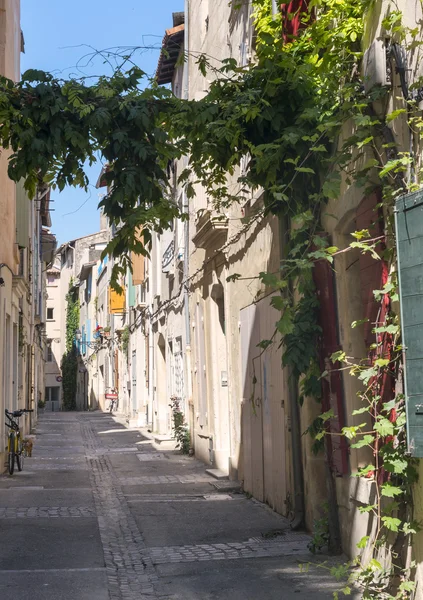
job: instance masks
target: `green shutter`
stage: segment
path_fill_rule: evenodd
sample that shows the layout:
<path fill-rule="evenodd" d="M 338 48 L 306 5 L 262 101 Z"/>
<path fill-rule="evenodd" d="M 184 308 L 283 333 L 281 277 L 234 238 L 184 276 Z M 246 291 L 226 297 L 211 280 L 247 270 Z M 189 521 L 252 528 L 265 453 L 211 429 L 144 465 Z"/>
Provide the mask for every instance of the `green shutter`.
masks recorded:
<path fill-rule="evenodd" d="M 24 181 L 22 178 L 16 185 L 16 241 L 19 247 L 28 247 L 29 239 L 29 221 L 30 217 L 31 203 L 24 187 Z"/>
<path fill-rule="evenodd" d="M 133 281 L 132 274 L 128 268 L 128 306 L 130 307 L 134 307 L 135 305 L 135 288 L 133 284 Z"/>
<path fill-rule="evenodd" d="M 407 418 L 407 439 L 409 452 L 416 457 L 423 458 L 423 191 L 400 197 L 396 203 L 396 222 L 398 266 L 402 330 L 402 337 L 404 349 L 406 406 Z"/>

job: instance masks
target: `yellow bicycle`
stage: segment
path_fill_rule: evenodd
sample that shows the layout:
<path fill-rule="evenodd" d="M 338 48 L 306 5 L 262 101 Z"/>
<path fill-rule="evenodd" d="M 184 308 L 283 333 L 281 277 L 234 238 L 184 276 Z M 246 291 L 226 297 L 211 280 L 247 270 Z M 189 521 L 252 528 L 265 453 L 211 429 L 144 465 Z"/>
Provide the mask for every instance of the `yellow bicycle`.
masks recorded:
<path fill-rule="evenodd" d="M 5 414 L 8 421 L 6 425 L 10 430 L 8 436 L 7 453 L 8 451 L 8 460 L 7 465 L 9 474 L 13 475 L 14 472 L 15 460 L 19 471 L 22 471 L 23 467 L 23 460 L 24 456 L 23 451 L 23 442 L 20 431 L 19 422 L 19 418 L 25 413 L 33 412 L 33 410 L 27 409 L 22 409 L 11 412 L 6 409 Z"/>

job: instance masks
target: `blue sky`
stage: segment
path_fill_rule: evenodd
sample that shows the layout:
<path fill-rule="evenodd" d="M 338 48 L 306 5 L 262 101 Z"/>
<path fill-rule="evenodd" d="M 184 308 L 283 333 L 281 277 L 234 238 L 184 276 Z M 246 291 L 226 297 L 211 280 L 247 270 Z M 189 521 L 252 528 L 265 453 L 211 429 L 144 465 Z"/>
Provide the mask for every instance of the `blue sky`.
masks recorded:
<path fill-rule="evenodd" d="M 183 10 L 184 0 L 85 0 L 21 0 L 21 24 L 25 39 L 25 52 L 20 59 L 22 72 L 32 67 L 59 74 L 63 77 L 78 73 L 76 65 L 86 74 L 109 74 L 111 69 L 99 57 L 90 63 L 82 58 L 93 51 L 87 45 L 98 50 L 120 46 L 156 46 L 157 49 L 140 51 L 136 61 L 142 69 L 151 75 L 155 72 L 162 38 L 166 29 L 172 27 L 172 12 Z M 99 215 L 97 209 L 99 191 L 92 186 L 88 195 L 82 190 L 69 188 L 60 193 L 53 191 L 52 231 L 56 234 L 59 243 L 95 232 L 99 227 Z M 87 169 L 91 185 L 95 184 L 101 165 Z"/>

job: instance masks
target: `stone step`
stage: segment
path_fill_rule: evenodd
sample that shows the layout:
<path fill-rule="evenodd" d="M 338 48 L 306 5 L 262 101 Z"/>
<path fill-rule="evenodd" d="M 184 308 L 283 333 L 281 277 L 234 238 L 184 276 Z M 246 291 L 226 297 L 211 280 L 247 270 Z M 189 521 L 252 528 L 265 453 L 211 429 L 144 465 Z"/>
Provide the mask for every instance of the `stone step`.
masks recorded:
<path fill-rule="evenodd" d="M 219 469 L 209 468 L 211 469 L 206 469 L 206 473 L 214 478 L 218 480 L 228 480 L 229 478 L 228 474 L 223 471 Z"/>
<path fill-rule="evenodd" d="M 216 482 L 210 482 L 210 485 L 214 488 L 220 493 L 224 493 L 233 492 L 237 493 L 242 491 L 242 486 L 240 482 L 236 481 L 221 480 Z"/>
<path fill-rule="evenodd" d="M 175 439 L 169 435 L 155 435 L 154 438 L 154 442 L 159 445 L 171 442 L 175 442 Z"/>

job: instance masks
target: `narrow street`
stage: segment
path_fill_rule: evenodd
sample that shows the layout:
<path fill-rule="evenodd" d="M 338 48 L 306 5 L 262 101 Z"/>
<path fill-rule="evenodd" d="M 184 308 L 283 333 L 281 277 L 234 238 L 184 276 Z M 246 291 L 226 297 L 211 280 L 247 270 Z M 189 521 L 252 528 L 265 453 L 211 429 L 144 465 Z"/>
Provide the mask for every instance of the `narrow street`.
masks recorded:
<path fill-rule="evenodd" d="M 326 570 L 313 568 L 307 573 L 300 573 L 299 564 L 315 559 L 307 550 L 308 535 L 290 531 L 286 520 L 242 494 L 226 491 L 227 482 L 219 482 L 206 474 L 204 465 L 173 450 L 158 451 L 139 430 L 127 430 L 112 417 L 98 413 L 52 413 L 40 415 L 32 458 L 26 458 L 23 472 L 0 478 L 0 600 L 118 600 L 164 599 L 173 600 L 208 600 L 307 599 L 312 594 L 315 600 L 331 598 L 336 583 Z"/>

